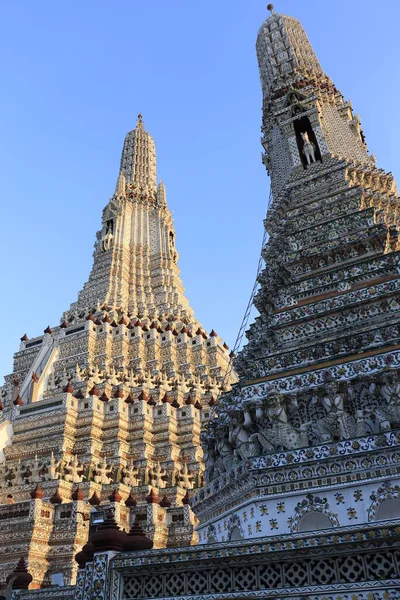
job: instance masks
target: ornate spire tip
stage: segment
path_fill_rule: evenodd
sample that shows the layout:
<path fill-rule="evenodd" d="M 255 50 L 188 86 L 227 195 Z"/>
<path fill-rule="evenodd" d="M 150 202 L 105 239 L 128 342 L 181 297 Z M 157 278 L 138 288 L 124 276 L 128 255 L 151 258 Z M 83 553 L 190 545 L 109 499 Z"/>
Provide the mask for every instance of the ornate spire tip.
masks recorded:
<path fill-rule="evenodd" d="M 267 5 L 267 10 L 271 12 L 272 15 L 274 12 L 274 5 L 270 3 L 270 4 Z"/>
<path fill-rule="evenodd" d="M 139 113 L 138 116 L 137 120 L 136 127 L 142 128 L 143 126 L 143 117 L 141 113 Z"/>

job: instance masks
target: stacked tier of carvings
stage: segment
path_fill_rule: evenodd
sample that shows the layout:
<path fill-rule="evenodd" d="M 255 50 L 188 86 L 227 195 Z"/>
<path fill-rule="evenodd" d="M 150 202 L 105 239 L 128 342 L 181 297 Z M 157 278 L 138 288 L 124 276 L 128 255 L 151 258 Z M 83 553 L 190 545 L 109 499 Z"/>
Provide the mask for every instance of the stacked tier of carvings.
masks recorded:
<path fill-rule="evenodd" d="M 157 357 L 153 357 L 153 361 L 144 361 L 137 357 L 134 361 L 134 367 L 117 368 L 112 364 L 103 368 L 96 364 L 96 358 L 89 362 L 95 362 L 94 366 L 82 368 L 78 365 L 71 367 L 62 367 L 63 361 L 59 361 L 45 378 L 41 400 L 54 396 L 61 391 L 67 391 L 68 386 L 78 399 L 95 393 L 93 388 L 101 393 L 107 390 L 108 398 L 117 393 L 118 389 L 122 391 L 118 397 L 127 397 L 126 389 L 131 394 L 135 394 L 138 389 L 144 389 L 150 394 L 164 391 L 173 394 L 189 394 L 202 396 L 207 394 L 216 395 L 229 387 L 222 366 L 217 364 L 214 366 L 201 364 L 197 365 L 189 362 L 174 364 L 170 360 L 163 369 L 159 370 Z M 6 385 L 1 388 L 0 396 L 3 406 L 6 406 L 19 384 L 19 378 L 13 380 L 15 384 L 13 391 L 11 385 Z M 151 371 L 140 366 L 144 362 L 151 362 L 156 363 Z M 189 336 L 184 331 L 179 334 L 173 333 L 172 339 L 177 335 L 185 338 Z M 33 382 L 38 383 L 38 375 L 34 372 L 31 376 Z M 27 398 L 28 402 L 32 402 L 32 388 L 31 397 Z M 15 403 L 15 396 L 11 401 Z M 35 403 L 38 398 L 33 399 Z"/>
<path fill-rule="evenodd" d="M 100 248 L 102 252 L 106 252 L 112 248 L 114 241 L 114 219 L 108 219 L 105 223 L 100 239 Z M 141 189 L 136 189 L 135 185 L 129 184 L 128 189 L 127 197 L 131 200 L 135 199 L 136 202 L 141 199 L 146 200 L 146 205 L 150 198 L 148 191 Z M 168 237 L 169 245 L 169 250 L 173 261 L 176 265 L 178 259 L 178 255 L 175 246 L 175 234 L 171 230 Z M 166 205 L 160 208 L 166 210 Z M 156 202 L 155 197 L 153 202 Z"/>
<path fill-rule="evenodd" d="M 63 444 L 62 437 L 49 444 L 40 442 L 41 430 L 36 429 L 37 419 L 31 411 L 43 408 L 46 412 L 41 417 L 54 423 L 63 421 L 65 410 L 49 411 L 46 404 L 55 398 L 60 398 L 73 408 L 86 414 L 92 405 L 107 420 L 137 414 L 136 421 L 141 414 L 154 422 L 162 420 L 164 429 L 169 429 L 169 414 L 182 422 L 182 432 L 190 433 L 193 440 L 193 427 L 200 432 L 200 428 L 208 420 L 210 408 L 215 402 L 214 397 L 228 386 L 227 379 L 223 378 L 219 366 L 211 377 L 202 364 L 201 375 L 193 375 L 189 364 L 184 374 L 156 372 L 143 374 L 139 368 L 116 370 L 114 366 L 102 369 L 97 366 L 82 368 L 78 365 L 69 369 L 53 370 L 47 375 L 41 402 L 24 404 L 19 394 L 21 386 L 17 377 L 10 378 L 2 390 L 2 413 L 12 410 L 15 432 L 14 443 L 5 450 L 7 461 L 0 466 L 0 484 L 3 488 L 57 478 L 74 483 L 93 481 L 100 484 L 123 483 L 132 487 L 147 485 L 162 488 L 179 486 L 188 489 L 201 485 L 203 480 L 203 467 L 201 461 L 201 450 L 185 439 L 175 440 L 170 453 L 165 447 L 158 449 L 129 448 L 129 442 L 125 452 L 120 451 L 107 463 L 107 457 L 113 448 L 104 445 L 103 451 L 93 440 L 90 446 L 90 452 L 82 447 L 79 421 L 70 432 L 76 439 L 75 444 Z M 168 325 L 164 334 L 174 340 L 176 336 L 189 339 L 193 336 L 188 328 L 179 334 Z M 194 334 L 194 341 L 208 339 L 216 348 L 217 340 L 214 331 L 209 337 L 199 329 Z M 147 327 L 136 321 L 131 328 L 156 332 L 156 323 Z M 108 314 L 101 320 L 90 315 L 90 325 L 110 321 Z M 145 425 L 139 420 L 129 425 L 129 431 Z M 24 433 L 27 427 L 32 433 L 30 443 Z M 32 379 L 35 385 L 38 381 L 38 376 L 33 372 Z M 34 386 L 32 386 L 30 401 L 34 400 Z M 129 329 L 129 322 L 117 326 Z M 43 457 L 43 448 L 47 448 L 47 456 Z M 162 432 L 159 426 L 155 434 Z M 31 459 L 22 458 L 28 454 Z"/>
<path fill-rule="evenodd" d="M 323 71 L 300 25 L 290 18 L 273 15 L 261 28 L 257 43 L 257 48 L 264 99 L 263 106 L 262 142 L 265 152 L 263 161 L 270 172 L 273 198 L 265 223 L 271 239 L 263 251 L 266 266 L 259 278 L 260 287 L 254 302 L 260 313 L 247 335 L 249 341 L 235 365 L 242 376 L 252 379 L 287 369 L 381 345 L 385 341 L 400 339 L 397 313 L 399 306 L 398 297 L 378 299 L 362 307 L 357 296 L 347 306 L 347 311 L 332 311 L 334 299 L 313 319 L 302 320 L 305 315 L 296 315 L 290 327 L 285 325 L 297 311 L 291 309 L 305 301 L 304 311 L 313 306 L 312 298 L 324 293 L 340 294 L 368 278 L 399 275 L 398 242 L 398 195 L 393 175 L 375 167 L 375 157 L 368 153 L 359 118 Z"/>
<path fill-rule="evenodd" d="M 263 252 L 266 266 L 259 279 L 260 289 L 255 300 L 260 315 L 247 333 L 248 344 L 239 356 L 235 365 L 244 379 L 254 379 L 293 367 L 297 368 L 371 348 L 380 348 L 392 339 L 395 344 L 400 336 L 398 321 L 398 256 L 392 252 L 397 250 L 398 238 L 397 190 L 392 176 L 376 169 L 366 154 L 363 164 L 343 160 L 329 151 L 319 131 L 313 129 L 312 123 L 319 129 L 319 105 L 312 93 L 309 98 L 292 87 L 278 88 L 264 108 L 264 149 L 271 148 L 272 120 L 278 118 L 282 131 L 288 140 L 296 133 L 297 151 L 289 143 L 292 161 L 291 171 L 285 183 L 278 189 L 265 224 L 271 238 Z M 327 373 L 323 385 L 305 392 L 281 395 L 281 381 L 272 382 L 268 394 L 254 398 L 233 392 L 221 400 L 217 413 L 203 439 L 209 481 L 247 458 L 281 450 L 289 450 L 323 442 L 349 439 L 370 432 L 385 431 L 400 424 L 400 385 L 397 371 L 387 371 L 380 375 L 339 382 Z M 337 94 L 332 101 L 347 119 L 352 118 L 351 110 Z M 351 121 L 352 131 L 366 147 L 359 125 L 359 118 Z M 307 89 L 312 83 L 305 79 L 294 86 Z M 328 301 L 317 296 L 330 292 Z M 306 118 L 298 116 L 313 107 Z M 351 288 L 359 281 L 364 289 Z M 382 275 L 395 281 L 382 281 Z M 355 324 L 357 328 L 356 336 L 352 328 Z"/>
<path fill-rule="evenodd" d="M 171 469 L 163 468 L 160 462 L 153 462 L 153 467 L 148 466 L 144 469 L 135 468 L 135 461 L 129 461 L 125 467 L 117 468 L 107 462 L 107 457 L 103 458 L 100 462 L 88 464 L 81 462 L 75 454 L 67 459 L 56 459 L 53 452 L 50 458 L 40 459 L 36 456 L 33 460 L 23 460 L 19 459 L 17 463 L 9 466 L 5 464 L 0 466 L 0 489 L 60 479 L 74 484 L 86 481 L 92 481 L 98 484 L 106 485 L 122 483 L 130 488 L 149 485 L 159 489 L 178 486 L 188 490 L 202 485 L 203 479 L 202 469 L 198 468 L 196 472 L 191 473 L 188 468 L 187 462 L 183 462 L 181 466 Z"/>
<path fill-rule="evenodd" d="M 56 397 L 68 397 L 87 411 L 90 408 L 88 402 L 90 398 L 96 401 L 99 409 L 111 402 L 114 414 L 106 414 L 110 418 L 117 414 L 121 403 L 130 411 L 142 414 L 143 410 L 150 416 L 166 404 L 170 406 L 176 418 L 179 414 L 181 420 L 192 409 L 194 421 L 200 425 L 208 420 L 210 407 L 215 403 L 214 396 L 218 395 L 222 389 L 226 389 L 227 383 L 220 375 L 212 377 L 203 371 L 202 375 L 194 376 L 189 370 L 183 375 L 171 378 L 171 374 L 159 373 L 155 376 L 137 374 L 134 369 L 117 371 L 113 366 L 102 370 L 98 366 L 82 369 L 78 366 L 68 370 L 64 368 L 59 374 L 52 372 L 47 376 L 47 389 L 43 394 L 44 409 L 48 408 L 46 402 Z M 78 464 L 76 457 L 59 457 L 56 470 L 64 479 L 75 483 L 82 481 L 82 477 L 102 483 L 125 480 L 124 469 L 130 470 L 126 461 L 120 470 L 111 477 L 107 476 L 101 464 Z M 17 429 L 21 417 L 32 419 L 29 415 L 34 406 L 41 409 L 41 403 L 28 404 L 26 414 L 20 409 L 24 404 L 19 394 L 20 385 L 18 378 L 14 377 L 2 390 L 2 410 L 7 413 L 7 406 L 12 410 Z M 1 468 L 7 475 L 6 479 L 10 485 L 14 484 L 21 478 L 31 482 L 36 481 L 38 465 L 36 461 L 32 460 L 28 463 L 14 464 L 11 468 L 6 465 Z M 173 486 L 178 481 L 185 481 L 188 486 L 185 469 L 187 460 L 198 462 L 200 456 L 183 457 L 174 453 L 174 460 L 183 462 L 183 471 L 164 473 L 163 475 Z M 155 465 L 151 464 L 145 468 L 139 468 L 138 481 L 154 485 L 158 481 L 157 487 L 166 487 L 155 475 Z M 202 480 L 202 468 L 197 463 L 195 472 L 191 476 L 198 486 Z M 53 473 L 55 457 L 47 459 L 47 468 L 43 463 L 39 470 Z M 17 439 L 7 451 L 13 459 L 18 451 Z M 18 435 L 18 442 L 23 444 L 20 449 L 22 454 L 26 454 L 27 442 Z M 38 382 L 35 372 L 32 381 Z M 29 423 L 30 429 L 35 424 Z M 97 472 L 102 468 L 101 475 Z M 162 417 L 166 418 L 163 410 Z"/>
<path fill-rule="evenodd" d="M 90 309 L 73 311 L 61 325 L 42 338 L 29 339 L 24 335 L 20 351 L 15 358 L 15 375 L 23 382 L 24 400 L 31 400 L 28 396 L 27 375 L 34 380 L 38 374 L 31 372 L 41 347 L 47 344 L 60 349 L 59 355 L 52 360 L 43 360 L 43 365 L 38 365 L 43 398 L 50 395 L 59 387 L 65 387 L 69 382 L 72 386 L 83 388 L 86 382 L 89 391 L 92 385 L 128 386 L 132 388 L 145 384 L 150 388 L 157 386 L 170 391 L 179 387 L 186 392 L 196 387 L 201 391 L 213 390 L 214 395 L 233 378 L 229 365 L 228 347 L 213 330 L 209 335 L 196 323 L 178 319 L 172 315 L 153 319 L 143 316 L 134 318 L 123 311 L 100 307 Z M 5 406 L 12 390 L 12 378 L 7 377 L 5 386 L 1 387 L 0 398 Z M 81 365 L 75 365 L 78 354 Z"/>
<path fill-rule="evenodd" d="M 324 159 L 324 168 L 314 174 L 314 189 L 301 188 L 307 177 L 291 176 L 292 187 L 279 196 L 270 209 L 265 225 L 270 233 L 270 239 L 262 254 L 267 264 L 259 277 L 260 288 L 254 302 L 260 314 L 247 332 L 248 342 L 235 364 L 240 374 L 250 378 L 260 377 L 284 369 L 369 348 L 381 346 L 383 341 L 396 340 L 400 337 L 398 322 L 399 299 L 397 282 L 387 281 L 399 276 L 397 191 L 392 177 L 370 168 L 365 179 L 356 177 L 357 181 L 353 183 L 348 162 L 332 159 Z M 317 305 L 312 299 L 328 293 L 332 296 L 323 305 L 321 300 Z M 330 166 L 335 179 L 336 187 L 333 193 L 331 181 L 325 170 Z M 378 191 L 371 194 L 371 177 Z M 371 289 L 362 290 L 360 283 Z"/>
<path fill-rule="evenodd" d="M 122 171 L 119 176 L 115 193 L 103 211 L 102 228 L 96 235 L 93 268 L 88 280 L 78 295 L 78 301 L 71 305 L 71 310 L 63 314 L 68 321 L 80 311 L 99 298 L 116 308 L 149 314 L 153 319 L 157 314 L 169 312 L 176 317 L 188 320 L 193 318 L 193 312 L 185 296 L 177 265 L 178 255 L 175 245 L 175 233 L 171 214 L 168 210 L 164 185 L 160 182 L 156 190 L 137 182 L 127 182 Z M 136 232 L 135 236 L 131 238 L 133 227 Z M 136 230 L 138 226 L 142 228 L 142 232 Z M 154 227 L 158 234 L 152 233 Z"/>
<path fill-rule="evenodd" d="M 121 499 L 125 500 L 131 491 L 138 506 L 130 511 L 147 524 L 146 529 L 159 547 L 178 543 L 189 544 L 198 539 L 194 532 L 194 515 L 181 514 L 186 491 L 203 484 L 203 468 L 198 441 L 203 417 L 208 414 L 208 403 L 214 404 L 211 392 L 200 384 L 167 393 L 161 384 L 151 389 L 152 379 L 132 375 L 126 379 L 112 367 L 112 386 L 102 383 L 100 368 L 84 369 L 78 367 L 50 378 L 50 389 L 44 400 L 19 406 L 19 382 L 15 377 L 11 384 L 11 407 L 20 414 L 14 415 L 14 443 L 5 449 L 6 461 L 0 468 L 0 496 L 3 502 L 23 506 L 36 484 L 40 483 L 45 497 L 52 502 L 62 502 L 62 513 L 46 501 L 46 507 L 37 516 L 34 526 L 24 521 L 19 525 L 25 536 L 16 538 L 13 551 L 24 552 L 26 536 L 44 528 L 50 537 L 35 547 L 50 561 L 28 562 L 36 584 L 49 580 L 49 572 L 70 571 L 74 554 L 87 537 L 85 522 L 93 505 L 107 500 L 113 487 L 121 492 L 115 498 L 118 521 L 124 527 L 129 526 L 129 509 L 118 504 Z M 85 516 L 84 521 L 68 520 L 65 515 L 71 514 L 70 503 L 74 497 L 73 484 L 80 484 L 82 498 L 92 498 L 89 504 L 83 501 L 80 510 Z M 8 512 L 11 507 L 3 506 L 2 519 L 4 531 L 11 531 L 13 514 Z M 179 440 L 175 434 L 179 415 L 181 422 Z M 163 489 L 164 498 L 159 502 L 157 490 Z M 95 425 L 89 432 L 85 428 L 89 422 Z M 8 561 L 5 565 L 5 574 L 11 569 Z M 51 408 L 56 400 L 60 406 Z M 74 581 L 73 571 L 68 579 Z M 87 398 L 82 391 L 89 390 Z M 161 445 L 156 444 L 161 435 Z M 132 389 L 129 383 L 137 383 Z"/>
<path fill-rule="evenodd" d="M 243 460 L 273 452 L 290 450 L 322 443 L 349 439 L 371 433 L 384 432 L 400 425 L 400 374 L 398 370 L 386 369 L 379 376 L 345 382 L 340 382 L 328 378 L 323 386 L 302 394 L 284 395 L 274 388 L 263 399 L 247 399 L 235 407 L 229 394 L 222 398 L 222 402 L 217 408 L 219 416 L 211 421 L 207 431 L 203 436 L 207 481 L 211 480 L 230 469 Z"/>

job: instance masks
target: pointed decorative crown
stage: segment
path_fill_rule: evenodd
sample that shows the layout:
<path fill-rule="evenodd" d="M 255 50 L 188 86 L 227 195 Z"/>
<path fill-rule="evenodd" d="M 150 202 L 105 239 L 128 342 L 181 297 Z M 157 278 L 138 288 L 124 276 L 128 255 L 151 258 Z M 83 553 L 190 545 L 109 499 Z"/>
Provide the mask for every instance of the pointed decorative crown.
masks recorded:
<path fill-rule="evenodd" d="M 151 191 L 156 192 L 157 187 L 156 180 L 156 156 L 154 140 L 151 136 L 144 128 L 142 115 L 139 114 L 135 130 L 131 131 L 126 135 L 122 153 L 120 169 L 124 176 L 127 183 L 133 183 L 142 188 L 148 187 Z"/>
<path fill-rule="evenodd" d="M 273 9 L 273 5 L 269 4 L 267 8 L 271 13 L 261 26 L 257 38 L 256 47 L 262 88 L 264 97 L 268 96 L 278 87 L 292 84 L 298 79 L 304 77 L 326 77 L 324 72 L 303 28 L 299 21 L 293 17 L 276 13 Z"/>

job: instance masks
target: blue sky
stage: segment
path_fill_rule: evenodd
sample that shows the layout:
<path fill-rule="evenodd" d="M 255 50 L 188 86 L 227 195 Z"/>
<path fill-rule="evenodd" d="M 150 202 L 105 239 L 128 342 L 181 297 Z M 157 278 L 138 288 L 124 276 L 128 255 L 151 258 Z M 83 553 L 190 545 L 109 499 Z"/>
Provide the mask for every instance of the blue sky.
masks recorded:
<path fill-rule="evenodd" d="M 12 371 L 12 357 L 23 334 L 39 335 L 48 324 L 57 325 L 63 311 L 73 302 L 90 271 L 95 234 L 101 223 L 101 212 L 114 190 L 124 135 L 135 126 L 137 114 L 142 111 L 146 127 L 156 141 L 158 177 L 166 184 L 168 203 L 174 214 L 181 271 L 186 291 L 198 318 L 209 331 L 212 327 L 232 346 L 254 281 L 269 190 L 268 178 L 260 159 L 261 96 L 254 45 L 257 31 L 267 13 L 264 0 L 229 1 L 147 0 L 24 1 L 2 0 L 0 7 L 0 177 L 1 213 L 0 375 Z M 399 100 L 400 96 L 399 43 L 400 1 L 388 0 L 378 5 L 375 0 L 337 0 L 333 2 L 310 0 L 283 0 L 275 2 L 276 10 L 299 17 L 325 70 L 360 115 L 369 148 L 377 155 L 378 165 L 399 176 L 398 148 L 400 137 Z"/>

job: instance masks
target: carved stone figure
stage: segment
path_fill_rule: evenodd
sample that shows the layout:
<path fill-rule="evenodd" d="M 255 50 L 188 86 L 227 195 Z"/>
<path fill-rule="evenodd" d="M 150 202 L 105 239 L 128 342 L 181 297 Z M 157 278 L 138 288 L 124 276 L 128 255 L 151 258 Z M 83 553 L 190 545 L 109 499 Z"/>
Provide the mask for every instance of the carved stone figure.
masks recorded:
<path fill-rule="evenodd" d="M 120 382 L 119 381 L 118 379 L 116 370 L 114 366 L 112 365 L 109 371 L 109 381 L 110 385 L 117 386 L 118 386 Z"/>
<path fill-rule="evenodd" d="M 391 425 L 400 424 L 400 386 L 399 375 L 397 371 L 391 370 L 383 373 L 381 378 L 382 384 L 380 388 L 380 393 L 384 401 L 381 401 L 375 411 L 375 415 L 379 423 L 381 431 L 385 431 L 391 429 Z"/>
<path fill-rule="evenodd" d="M 17 485 L 23 485 L 25 482 L 25 478 L 23 475 L 26 469 L 25 468 L 22 464 L 20 458 L 18 462 L 14 467 L 14 471 L 13 469 L 15 480 L 14 478 L 14 483 Z"/>
<path fill-rule="evenodd" d="M 211 481 L 214 477 L 214 473 L 215 463 L 217 458 L 216 445 L 216 441 L 213 435 L 202 435 L 203 460 L 206 468 L 205 471 L 205 477 L 207 482 Z"/>
<path fill-rule="evenodd" d="M 179 485 L 184 488 L 187 489 L 192 489 L 193 487 L 193 475 L 188 471 L 188 467 L 186 462 L 184 462 L 179 474 Z"/>
<path fill-rule="evenodd" d="M 294 449 L 302 446 L 301 437 L 294 427 L 289 423 L 283 396 L 275 390 L 271 390 L 267 397 L 261 404 L 257 406 L 256 412 L 258 428 L 258 432 L 255 434 L 264 452 L 266 452 L 277 449 Z"/>
<path fill-rule="evenodd" d="M 166 473 L 165 469 L 162 468 L 160 463 L 158 462 L 153 468 L 151 477 L 153 485 L 158 488 L 165 488 L 166 486 L 166 481 L 163 479 L 166 477 Z"/>
<path fill-rule="evenodd" d="M 76 453 L 71 459 L 67 467 L 69 472 L 64 475 L 65 480 L 74 483 L 81 483 L 85 478 L 82 473 L 83 467 L 79 462 Z"/>
<path fill-rule="evenodd" d="M 305 133 L 301 133 L 301 134 L 303 141 L 303 147 L 302 151 L 306 158 L 308 166 L 312 163 L 316 162 L 315 153 L 315 144 L 312 142 L 310 140 L 307 132 L 303 132 Z"/>
<path fill-rule="evenodd" d="M 321 403 L 327 413 L 326 416 L 318 420 L 317 425 L 322 441 L 327 441 L 348 439 L 356 434 L 355 420 L 344 408 L 344 393 L 340 392 L 338 383 L 334 380 L 329 380 L 325 386 L 325 392 L 321 398 Z"/>
<path fill-rule="evenodd" d="M 217 472 L 220 473 L 226 472 L 228 470 L 233 466 L 233 461 L 234 457 L 233 448 L 231 444 L 228 439 L 228 430 L 226 426 L 222 426 L 217 428 L 216 433 L 216 442 L 217 458 L 214 467 Z"/>
<path fill-rule="evenodd" d="M 30 472 L 29 481 L 32 483 L 37 483 L 41 481 L 41 474 L 40 476 L 41 468 L 37 455 L 36 454 L 34 460 L 30 463 L 29 468 Z"/>
<path fill-rule="evenodd" d="M 106 457 L 104 457 L 102 462 L 96 467 L 96 474 L 94 477 L 94 481 L 97 483 L 104 484 L 106 485 L 112 483 L 112 478 L 109 476 L 112 471 L 112 467 L 108 466 L 107 463 Z"/>
<path fill-rule="evenodd" d="M 102 236 L 101 243 L 101 247 L 103 252 L 104 252 L 110 249 L 112 245 L 113 239 L 113 234 L 111 230 L 112 229 L 108 229 L 103 237 Z"/>
<path fill-rule="evenodd" d="M 60 386 L 63 387 L 67 386 L 69 382 L 69 379 L 66 371 L 66 367 L 65 369 L 64 367 L 63 372 L 60 382 Z"/>
<path fill-rule="evenodd" d="M 134 486 L 140 485 L 140 478 L 138 472 L 138 471 L 134 466 L 133 461 L 131 461 L 126 469 L 124 469 L 122 480 L 124 484 L 131 487 L 136 487 Z"/>
<path fill-rule="evenodd" d="M 60 467 L 61 463 L 61 460 L 57 461 L 56 460 L 54 456 L 54 452 L 52 452 L 48 466 L 48 471 L 44 477 L 48 480 L 55 480 L 60 478 L 60 473 L 56 470 Z"/>
<path fill-rule="evenodd" d="M 91 370 L 90 377 L 94 384 L 96 384 L 100 383 L 102 377 L 102 373 L 97 364 Z"/>
<path fill-rule="evenodd" d="M 229 427 L 229 435 L 228 439 L 229 441 L 235 449 L 235 453 L 243 460 L 252 456 L 256 456 L 259 452 L 259 447 L 255 440 L 250 433 L 252 426 L 251 416 L 249 410 L 245 408 L 243 412 L 237 413 L 232 417 L 230 426 Z"/>
<path fill-rule="evenodd" d="M 51 372 L 48 377 L 47 382 L 47 391 L 52 391 L 56 389 L 56 383 L 55 376 L 54 372 Z"/>

